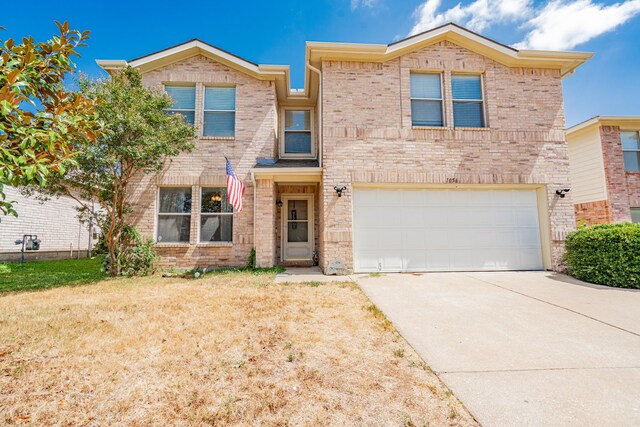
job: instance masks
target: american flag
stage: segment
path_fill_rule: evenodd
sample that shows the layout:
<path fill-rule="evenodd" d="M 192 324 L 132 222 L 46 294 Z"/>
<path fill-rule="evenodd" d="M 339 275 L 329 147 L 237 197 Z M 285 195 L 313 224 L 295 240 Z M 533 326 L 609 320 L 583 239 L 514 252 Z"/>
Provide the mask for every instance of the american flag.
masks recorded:
<path fill-rule="evenodd" d="M 242 182 L 236 175 L 234 172 L 229 159 L 225 157 L 226 163 L 226 181 L 227 187 L 228 199 L 231 205 L 239 212 L 243 210 L 242 200 L 245 190 L 244 184 Z"/>

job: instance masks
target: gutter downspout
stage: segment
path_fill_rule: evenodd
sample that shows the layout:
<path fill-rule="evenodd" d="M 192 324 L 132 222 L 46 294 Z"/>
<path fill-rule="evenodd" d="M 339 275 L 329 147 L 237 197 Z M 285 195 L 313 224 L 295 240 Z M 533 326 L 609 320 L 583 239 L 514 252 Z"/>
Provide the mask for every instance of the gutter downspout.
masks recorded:
<path fill-rule="evenodd" d="M 253 247 L 255 251 L 256 245 L 256 224 L 257 192 L 256 181 L 254 173 L 252 170 L 251 175 L 251 179 L 253 187 L 253 191 L 254 195 L 253 200 Z"/>
<path fill-rule="evenodd" d="M 319 80 L 319 84 L 318 103 L 317 107 L 318 111 L 318 137 L 319 145 L 318 150 L 319 166 L 322 167 L 323 161 L 323 131 L 322 100 L 322 94 L 323 96 L 322 87 L 322 72 L 317 68 L 311 65 L 309 60 L 306 65 L 309 70 L 318 74 Z"/>

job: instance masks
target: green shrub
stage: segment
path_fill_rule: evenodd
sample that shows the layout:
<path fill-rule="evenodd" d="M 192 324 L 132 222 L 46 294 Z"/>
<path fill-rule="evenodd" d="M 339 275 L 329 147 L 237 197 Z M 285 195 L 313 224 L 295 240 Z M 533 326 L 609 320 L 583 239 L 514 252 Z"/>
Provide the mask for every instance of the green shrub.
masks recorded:
<path fill-rule="evenodd" d="M 247 260 L 246 267 L 248 269 L 255 269 L 256 263 L 256 253 L 255 248 L 252 248 L 250 252 L 249 256 Z"/>
<path fill-rule="evenodd" d="M 630 288 L 640 288 L 640 224 L 623 223 L 625 224 L 605 224 L 581 228 L 567 236 L 565 257 L 569 273 L 575 278 L 593 283 L 611 286 Z"/>
<path fill-rule="evenodd" d="M 133 226 L 124 226 L 119 245 L 121 249 L 117 252 L 117 261 L 120 267 L 120 275 L 125 276 L 146 276 L 154 273 L 156 269 L 156 264 L 157 256 L 155 252 L 153 239 L 143 240 L 140 234 Z M 104 265 L 105 271 L 110 271 L 110 265 L 111 259 L 108 253 L 104 257 Z"/>

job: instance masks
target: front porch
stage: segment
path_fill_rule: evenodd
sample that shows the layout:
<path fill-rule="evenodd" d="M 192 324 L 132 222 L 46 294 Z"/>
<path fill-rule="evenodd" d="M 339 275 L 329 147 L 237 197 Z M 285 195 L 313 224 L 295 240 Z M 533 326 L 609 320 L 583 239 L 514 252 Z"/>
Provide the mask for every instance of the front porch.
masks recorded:
<path fill-rule="evenodd" d="M 280 165 L 271 167 L 255 167 L 252 172 L 256 190 L 255 199 L 255 234 L 256 266 L 261 267 L 281 266 L 286 267 L 306 267 L 317 266 L 319 261 L 320 217 L 319 191 L 321 178 L 321 171 L 316 162 L 315 166 L 295 167 L 284 167 Z"/>

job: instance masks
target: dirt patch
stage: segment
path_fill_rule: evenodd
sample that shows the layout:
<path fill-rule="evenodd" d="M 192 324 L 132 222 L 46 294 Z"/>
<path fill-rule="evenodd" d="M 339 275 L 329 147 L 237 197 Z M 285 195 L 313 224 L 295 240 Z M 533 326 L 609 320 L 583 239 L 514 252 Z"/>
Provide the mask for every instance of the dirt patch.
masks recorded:
<path fill-rule="evenodd" d="M 19 425 L 167 425 L 475 425 L 471 416 L 354 284 L 325 283 L 317 286 L 272 284 L 273 275 L 236 274 L 208 276 L 198 280 L 148 278 L 116 280 L 83 287 L 65 288 L 0 297 L 0 424 Z"/>

